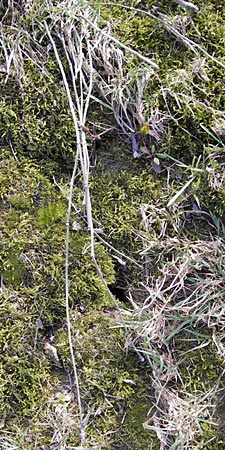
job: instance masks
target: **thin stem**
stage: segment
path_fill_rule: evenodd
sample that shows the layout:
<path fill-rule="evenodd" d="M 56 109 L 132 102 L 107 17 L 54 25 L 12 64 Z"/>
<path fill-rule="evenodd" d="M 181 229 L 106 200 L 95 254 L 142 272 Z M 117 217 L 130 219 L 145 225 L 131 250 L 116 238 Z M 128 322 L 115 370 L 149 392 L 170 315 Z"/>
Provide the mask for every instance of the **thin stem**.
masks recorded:
<path fill-rule="evenodd" d="M 47 23 L 45 21 L 45 27 L 51 43 L 53 47 L 58 64 L 60 68 L 67 94 L 70 108 L 76 132 L 77 140 L 77 149 L 73 171 L 70 183 L 70 188 L 68 200 L 68 204 L 66 224 L 66 240 L 65 263 L 65 285 L 66 307 L 66 315 L 67 323 L 68 339 L 72 363 L 76 388 L 79 413 L 80 426 L 80 430 L 81 444 L 85 444 L 86 439 L 84 422 L 83 419 L 83 413 L 81 400 L 80 391 L 77 368 L 76 364 L 76 360 L 73 348 L 72 340 L 71 323 L 70 317 L 69 294 L 69 248 L 70 226 L 70 222 L 72 203 L 72 198 L 73 192 L 74 182 L 76 175 L 78 164 L 78 159 L 81 153 L 78 124 L 69 88 L 64 69 L 62 64 L 54 41 L 49 30 Z"/>
<path fill-rule="evenodd" d="M 69 295 L 69 249 L 70 227 L 70 222 L 72 203 L 72 197 L 73 193 L 74 181 L 76 174 L 77 170 L 78 160 L 77 155 L 76 157 L 72 175 L 70 183 L 70 189 L 69 193 L 67 214 L 66 225 L 66 240 L 65 263 L 65 284 L 66 306 L 66 313 L 67 325 L 68 339 L 71 357 L 73 369 L 76 388 L 80 422 L 80 429 L 81 443 L 85 444 L 86 439 L 84 422 L 83 421 L 83 412 L 81 400 L 79 383 L 78 376 L 75 354 L 73 348 L 71 326 L 70 314 Z"/>

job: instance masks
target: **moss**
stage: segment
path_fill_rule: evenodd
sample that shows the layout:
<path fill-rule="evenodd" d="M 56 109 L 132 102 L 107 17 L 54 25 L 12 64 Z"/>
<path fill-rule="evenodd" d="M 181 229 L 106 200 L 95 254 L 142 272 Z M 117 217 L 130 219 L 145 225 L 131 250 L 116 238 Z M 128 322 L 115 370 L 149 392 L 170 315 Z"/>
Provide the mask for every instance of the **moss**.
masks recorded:
<path fill-rule="evenodd" d="M 37 222 L 40 227 L 44 229 L 55 223 L 61 222 L 62 224 L 65 220 L 66 212 L 65 202 L 58 202 L 56 203 L 48 203 L 38 209 L 37 218 Z"/>
<path fill-rule="evenodd" d="M 66 204 L 54 187 L 40 171 L 35 164 L 21 157 L 18 162 L 6 151 L 2 160 L 2 203 L 4 218 L 4 237 L 5 253 L 2 254 L 5 295 L 10 297 L 11 289 L 13 294 L 6 307 L 3 299 L 2 307 L 2 339 L 4 354 L 4 368 L 2 409 L 6 414 L 7 429 L 13 431 L 15 423 L 21 428 L 21 421 L 36 413 L 40 416 L 39 408 L 42 403 L 48 407 L 47 389 L 54 395 L 54 391 L 71 367 L 67 336 L 63 325 L 65 320 L 64 279 L 65 225 Z M 149 437 L 142 429 L 142 418 L 135 416 L 140 412 L 133 409 L 134 398 L 142 392 L 143 398 L 140 403 L 146 411 L 148 403 L 145 387 L 139 388 L 147 381 L 145 373 L 138 369 L 135 355 L 125 359 L 123 348 L 124 332 L 113 328 L 109 335 L 111 323 L 107 317 L 114 314 L 109 299 L 90 258 L 89 237 L 83 228 L 79 232 L 71 231 L 70 256 L 70 302 L 74 317 L 74 344 L 77 350 L 83 399 L 96 416 L 90 432 L 91 443 L 98 441 L 102 448 L 111 448 L 117 442 L 123 445 L 125 433 L 129 434 L 129 442 L 135 442 L 138 428 L 143 434 L 143 450 Z M 128 197 L 133 201 L 141 182 L 137 177 L 127 178 L 125 174 L 121 174 L 116 191 L 121 202 L 125 202 Z M 108 284 L 113 284 L 115 280 L 114 265 L 102 245 L 98 244 L 96 248 L 96 257 Z M 55 335 L 54 343 L 60 359 L 59 367 L 45 352 L 44 345 L 50 329 Z M 116 438 L 110 439 L 107 434 L 119 427 L 125 413 L 131 422 L 136 424 L 133 438 L 129 426 L 122 436 L 117 432 Z M 31 435 L 35 432 L 41 444 L 49 442 L 51 432 L 46 424 L 46 432 L 40 434 L 38 418 L 29 427 Z M 69 439 L 71 444 L 78 445 L 80 436 L 74 436 Z M 77 188 L 74 194 L 78 203 L 83 199 Z M 37 328 L 37 317 L 41 318 L 43 329 Z M 131 219 L 131 213 L 136 219 L 136 206 L 126 219 Z M 30 449 L 29 440 L 24 442 L 24 448 Z M 109 179 L 105 179 L 102 173 L 102 183 L 108 183 Z M 16 421 L 11 414 L 12 408 L 16 414 Z M 97 439 L 97 429 L 101 429 L 101 435 Z M 38 195 L 38 201 L 34 201 L 34 195 Z M 147 172 L 143 177 L 147 183 Z"/>
<path fill-rule="evenodd" d="M 101 224 L 107 236 L 110 232 L 112 242 L 119 242 L 125 248 L 129 249 L 134 243 L 134 235 L 135 231 L 139 226 L 141 219 L 140 204 L 145 203 L 152 203 L 157 204 L 161 195 L 160 188 L 160 184 L 155 177 L 151 168 L 146 165 L 146 168 L 136 165 L 131 166 L 129 160 L 129 173 L 127 170 L 127 165 L 126 158 L 124 158 L 124 164 L 119 173 L 108 170 L 107 172 L 99 166 L 96 176 L 92 178 L 90 186 L 93 194 L 93 213 L 95 218 Z"/>
<path fill-rule="evenodd" d="M 141 448 L 145 449 L 149 446 L 154 450 L 159 449 L 159 443 L 154 434 L 147 431 L 143 428 L 143 424 L 146 420 L 149 410 L 149 405 L 145 403 L 139 393 L 138 398 L 134 398 L 133 401 L 130 401 L 129 406 L 125 420 L 125 425 L 121 432 L 121 437 L 119 442 L 115 442 L 112 448 L 116 450 L 119 449 L 126 450 L 131 446 L 132 448 L 137 450 Z"/>
<path fill-rule="evenodd" d="M 195 392 L 199 391 L 204 386 L 210 389 L 218 380 L 221 374 L 222 362 L 216 355 L 213 348 L 208 348 L 205 350 L 200 350 L 194 353 L 190 353 L 190 357 L 188 357 L 188 367 L 183 367 L 182 372 L 182 378 L 190 391 Z"/>
<path fill-rule="evenodd" d="M 9 290 L 4 292 L 1 302 L 1 327 L 0 331 L 1 337 L 1 392 L 2 396 L 1 407 L 1 413 L 7 413 L 6 419 L 13 418 L 18 411 L 23 418 L 28 417 L 36 412 L 41 404 L 43 397 L 43 393 L 50 385 L 50 378 L 49 367 L 43 352 L 39 352 L 34 350 L 35 330 L 36 325 L 34 315 L 30 314 L 29 308 L 26 304 L 26 299 L 19 294 Z"/>
<path fill-rule="evenodd" d="M 80 383 L 83 401 L 86 406 L 91 413 L 91 422 L 89 426 L 89 444 L 93 443 L 98 444 L 104 449 L 133 447 L 144 450 L 149 443 L 149 433 L 145 432 L 142 423 L 150 406 L 147 387 L 148 381 L 148 371 L 144 365 L 142 370 L 137 368 L 137 355 L 131 352 L 125 357 L 123 348 L 124 342 L 124 330 L 113 327 L 118 311 L 108 307 L 99 309 L 91 310 L 85 309 L 73 316 L 77 331 L 73 338 L 75 346 L 80 376 Z M 68 352 L 67 337 L 64 329 L 60 329 L 57 333 L 55 342 L 65 366 L 70 365 L 70 356 Z M 97 438 L 96 431 L 101 429 L 101 433 Z M 107 341 L 104 339 L 107 333 Z M 71 437 L 71 445 L 74 443 Z"/>
<path fill-rule="evenodd" d="M 212 173 L 204 174 L 193 187 L 194 187 L 194 192 L 199 201 L 202 210 L 211 213 L 216 217 L 224 219 L 225 211 L 225 185 L 221 177 L 220 170 L 220 165 L 214 160 L 208 157 L 208 163 Z M 220 154 L 221 150 L 216 148 L 214 154 Z M 223 163 L 223 154 L 220 158 L 222 165 Z"/>
<path fill-rule="evenodd" d="M 3 251 L 1 258 L 4 262 L 2 265 L 2 272 L 4 277 L 4 281 L 6 284 L 10 283 L 15 287 L 16 287 L 21 284 L 26 277 L 27 273 L 26 269 L 23 264 L 20 260 L 18 256 L 19 251 L 18 247 L 14 246 L 13 249 L 8 250 L 7 255 L 5 255 Z"/>
<path fill-rule="evenodd" d="M 18 157 L 25 155 L 39 161 L 42 166 L 44 172 L 49 175 L 55 171 L 61 171 L 61 166 L 65 172 L 70 167 L 75 144 L 75 137 L 72 120 L 68 111 L 68 105 L 66 96 L 64 90 L 57 81 L 59 77 L 57 65 L 50 60 L 46 64 L 46 70 L 55 74 L 47 82 L 45 74 L 41 73 L 35 65 L 30 62 L 24 64 L 25 79 L 21 93 L 20 88 L 12 78 L 7 84 L 3 84 L 2 99 L 0 106 L 1 128 L 2 144 L 11 142 Z"/>
<path fill-rule="evenodd" d="M 223 392 L 223 381 L 221 378 L 221 374 L 223 371 L 223 361 L 217 355 L 216 350 L 212 344 L 205 347 L 201 347 L 204 335 L 206 339 L 210 337 L 208 328 L 200 328 L 196 331 L 200 334 L 194 338 L 196 329 L 194 329 L 191 335 L 184 333 L 176 339 L 176 349 L 184 355 L 188 351 L 187 355 L 180 364 L 180 374 L 182 381 L 182 388 L 184 388 L 193 395 L 213 391 L 214 388 L 217 394 L 213 396 L 213 401 L 217 406 L 213 419 L 207 422 L 203 420 L 201 424 L 201 434 L 191 448 L 199 448 L 195 446 L 201 445 L 201 448 L 216 450 L 220 448 L 225 444 L 219 431 L 220 428 L 221 416 L 220 408 L 224 407 L 218 395 L 218 383 Z M 210 404 L 209 398 L 208 403 Z"/>

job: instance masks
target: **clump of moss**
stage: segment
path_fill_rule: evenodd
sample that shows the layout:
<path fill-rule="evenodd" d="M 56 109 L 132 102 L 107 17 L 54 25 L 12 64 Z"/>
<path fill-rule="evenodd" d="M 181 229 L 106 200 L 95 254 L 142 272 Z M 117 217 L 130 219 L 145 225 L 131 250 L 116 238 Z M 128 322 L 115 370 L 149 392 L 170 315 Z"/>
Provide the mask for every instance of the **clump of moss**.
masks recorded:
<path fill-rule="evenodd" d="M 77 330 L 73 340 L 76 351 L 80 377 L 80 383 L 84 407 L 90 414 L 90 422 L 88 434 L 88 445 L 98 444 L 103 449 L 120 448 L 126 448 L 126 441 L 135 449 L 139 438 L 139 449 L 145 449 L 149 442 L 149 434 L 144 431 L 142 424 L 150 404 L 147 387 L 149 382 L 147 367 L 143 365 L 143 369 L 137 369 L 137 355 L 131 352 L 125 357 L 124 352 L 124 330 L 114 326 L 118 313 L 115 309 L 109 307 L 90 309 L 83 306 L 82 310 L 73 316 L 73 328 Z M 68 352 L 67 338 L 64 328 L 57 331 L 55 342 L 65 366 L 70 364 L 70 356 Z M 69 443 L 74 444 L 72 436 Z M 97 437 L 97 430 L 102 431 Z M 135 403 L 138 397 L 138 405 Z M 107 334 L 107 342 L 105 338 Z"/>
<path fill-rule="evenodd" d="M 1 303 L 1 327 L 0 331 L 1 339 L 1 400 L 1 415 L 5 416 L 6 420 L 14 419 L 17 414 L 24 418 L 36 413 L 41 404 L 54 377 L 49 373 L 49 365 L 44 353 L 35 349 L 35 330 L 36 326 L 35 315 L 27 303 L 27 297 L 10 289 L 3 292 Z"/>
<path fill-rule="evenodd" d="M 99 166 L 97 173 L 92 179 L 90 183 L 93 195 L 93 213 L 94 217 L 100 224 L 107 235 L 110 233 L 111 241 L 119 243 L 125 248 L 129 249 L 134 243 L 134 237 L 135 231 L 139 226 L 141 218 L 140 205 L 147 202 L 159 203 L 160 195 L 160 184 L 155 177 L 150 165 L 145 167 L 141 166 L 130 166 L 130 161 L 126 162 L 127 156 L 123 161 L 123 165 L 119 173 L 109 170 L 107 172 Z M 129 166 L 129 171 L 126 170 L 127 163 Z"/>
<path fill-rule="evenodd" d="M 57 199 L 58 192 L 40 172 L 34 164 L 22 159 L 15 161 L 10 155 L 5 153 L 1 163 L 2 209 L 3 226 L 2 233 L 4 247 L 1 255 L 2 273 L 4 286 L 16 288 L 30 299 L 29 304 L 30 309 L 27 313 L 29 319 L 29 313 L 40 315 L 47 325 L 57 320 L 64 320 L 65 315 L 64 296 L 64 272 L 65 230 L 64 224 L 66 211 L 66 202 L 61 198 Z M 89 252 L 82 254 L 89 241 L 88 235 L 81 231 L 81 233 L 74 233 L 71 245 L 70 267 L 71 271 L 71 288 L 73 292 L 73 304 L 76 304 L 78 296 L 86 297 L 91 300 L 105 298 L 105 292 L 101 285 L 95 272 L 94 266 L 90 261 Z M 96 255 L 101 259 L 100 265 L 108 281 L 113 281 L 113 266 L 103 249 L 99 246 L 96 250 Z M 34 197 L 39 188 L 39 203 L 35 203 Z"/>
<path fill-rule="evenodd" d="M 28 424 L 35 411 L 36 417 L 33 425 L 29 424 L 30 433 L 35 433 L 41 444 L 51 442 L 51 426 L 46 415 L 46 433 L 40 433 L 39 428 L 40 407 L 41 403 L 48 409 L 48 401 L 47 389 L 54 397 L 54 391 L 59 389 L 60 383 L 65 383 L 71 366 L 65 322 L 64 277 L 65 229 L 66 202 L 56 189 L 40 171 L 35 164 L 22 157 L 17 162 L 9 151 L 5 151 L 2 160 L 2 207 L 4 218 L 3 234 L 5 251 L 2 255 L 2 262 L 5 298 L 11 298 L 7 305 L 3 302 L 2 338 L 4 354 L 4 367 L 2 410 L 6 417 L 6 429 L 13 432 L 14 426 L 21 427 L 24 417 Z M 109 331 L 111 325 L 108 316 L 114 315 L 110 300 L 90 258 L 90 240 L 81 219 L 81 228 L 78 232 L 71 229 L 70 256 L 69 264 L 70 274 L 70 304 L 73 321 L 73 340 L 77 352 L 82 394 L 85 407 L 94 418 L 90 433 L 90 443 L 97 443 L 107 449 L 113 448 L 115 441 L 122 444 L 125 439 L 135 443 L 137 430 L 143 433 L 143 450 L 149 437 L 142 429 L 142 419 L 133 407 L 135 397 L 141 395 L 140 405 L 146 410 L 148 406 L 147 394 L 143 385 L 147 380 L 145 372 L 138 369 L 135 355 L 125 358 L 124 349 L 124 330 L 115 328 Z M 115 281 L 114 264 L 101 244 L 95 244 L 96 257 L 107 283 L 112 285 Z M 134 202 L 136 193 L 135 183 L 140 181 L 122 174 L 115 192 L 119 193 L 119 199 L 125 203 L 128 197 Z M 53 362 L 45 350 L 45 344 L 50 332 L 55 336 L 54 342 L 59 358 L 59 363 Z M 122 435 L 117 431 L 116 438 L 109 439 L 108 433 L 118 429 L 126 416 L 128 421 L 136 423 L 133 435 L 124 422 Z M 77 187 L 73 198 L 81 205 L 82 194 Z M 71 444 L 79 445 L 79 433 L 68 439 Z M 129 220 L 132 214 L 136 217 L 136 207 L 132 206 L 132 212 L 128 214 L 125 209 L 125 220 Z M 30 449 L 29 439 L 24 441 L 24 448 Z M 109 183 L 109 178 L 102 175 L 102 183 Z M 11 413 L 13 407 L 16 412 L 16 420 Z M 73 213 L 70 222 L 78 219 Z M 148 185 L 147 174 L 142 176 Z M 40 329 L 37 320 L 41 320 L 42 326 Z M 123 188 L 123 176 L 127 181 Z M 125 438 L 126 432 L 129 438 Z"/>
<path fill-rule="evenodd" d="M 22 94 L 14 78 L 10 79 L 7 84 L 2 84 L 2 100 L 0 104 L 0 110 L 1 124 L 0 133 L 2 137 L 1 143 L 4 145 L 10 142 L 13 146 L 15 153 L 19 157 L 23 155 L 40 162 L 43 170 L 48 176 L 52 173 L 61 171 L 61 166 L 65 172 L 70 169 L 75 146 L 75 135 L 72 120 L 68 111 L 68 105 L 66 96 L 63 87 L 58 83 L 60 82 L 57 65 L 50 60 L 46 64 L 46 70 L 52 75 L 52 79 L 39 71 L 35 65 L 30 62 L 24 63 L 25 79 Z"/>

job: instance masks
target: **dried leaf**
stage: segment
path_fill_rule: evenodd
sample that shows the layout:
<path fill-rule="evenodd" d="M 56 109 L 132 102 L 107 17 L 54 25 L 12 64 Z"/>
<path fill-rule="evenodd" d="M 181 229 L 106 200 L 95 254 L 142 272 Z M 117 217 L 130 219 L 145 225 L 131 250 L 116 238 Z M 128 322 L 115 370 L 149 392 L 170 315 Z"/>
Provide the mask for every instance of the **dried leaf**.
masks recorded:
<path fill-rule="evenodd" d="M 36 321 L 37 330 L 38 329 L 43 329 L 44 325 L 43 327 L 43 323 L 40 317 L 38 317 Z"/>
<path fill-rule="evenodd" d="M 192 205 L 192 211 L 196 211 L 195 212 L 199 211 L 199 207 L 196 202 L 193 202 Z"/>
<path fill-rule="evenodd" d="M 5 417 L 1 417 L 3 418 L 0 418 L 0 429 L 3 429 L 5 426 Z"/>
<path fill-rule="evenodd" d="M 156 158 L 155 158 L 151 160 L 151 165 L 153 169 L 156 173 L 161 173 L 161 168 L 159 164 L 156 164 L 155 159 L 158 159 Z"/>
<path fill-rule="evenodd" d="M 129 379 L 124 379 L 124 381 L 123 379 L 124 383 L 130 384 L 135 386 L 136 384 L 133 380 Z"/>
<path fill-rule="evenodd" d="M 139 152 L 135 150 L 133 153 L 133 156 L 135 159 L 140 157 L 140 153 Z"/>
<path fill-rule="evenodd" d="M 75 221 L 73 221 L 72 226 L 72 230 L 75 231 L 80 231 L 81 229 L 81 227 L 79 223 Z"/>
<path fill-rule="evenodd" d="M 41 446 L 41 450 L 55 450 L 59 447 L 59 443 L 54 443 L 49 446 L 51 447 L 45 446 L 46 445 Z"/>
<path fill-rule="evenodd" d="M 47 341 L 47 343 L 46 341 L 44 346 L 45 350 L 45 353 L 50 356 L 54 358 L 56 361 L 60 361 L 59 360 L 57 353 L 57 350 L 55 346 L 54 348 L 54 346 L 50 344 L 51 343 Z"/>

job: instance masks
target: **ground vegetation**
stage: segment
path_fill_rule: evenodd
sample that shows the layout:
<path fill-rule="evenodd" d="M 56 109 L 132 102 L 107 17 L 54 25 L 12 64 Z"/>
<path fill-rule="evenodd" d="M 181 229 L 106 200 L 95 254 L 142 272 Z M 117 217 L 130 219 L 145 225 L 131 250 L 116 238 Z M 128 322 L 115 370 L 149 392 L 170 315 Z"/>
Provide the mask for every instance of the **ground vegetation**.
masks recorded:
<path fill-rule="evenodd" d="M 20 449 L 65 450 L 75 449 L 142 450 L 225 449 L 224 432 L 224 277 L 225 158 L 224 85 L 224 8 L 221 2 L 158 1 L 103 2 L 36 0 L 20 2 L 8 0 L 0 2 L 1 26 L 0 76 L 1 84 L 0 119 L 1 299 L 0 339 L 1 345 L 1 418 L 0 448 L 8 450 Z"/>

